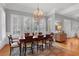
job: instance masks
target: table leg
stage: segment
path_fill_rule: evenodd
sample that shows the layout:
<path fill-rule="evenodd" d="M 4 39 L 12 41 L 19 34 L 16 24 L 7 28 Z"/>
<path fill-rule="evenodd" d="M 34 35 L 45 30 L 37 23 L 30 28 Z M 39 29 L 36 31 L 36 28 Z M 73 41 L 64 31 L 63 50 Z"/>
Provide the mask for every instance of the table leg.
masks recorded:
<path fill-rule="evenodd" d="M 20 57 L 21 55 L 21 42 L 20 45 L 20 49 L 19 47 L 20 51 Z"/>
<path fill-rule="evenodd" d="M 24 54 L 26 57 L 26 42 L 25 45 L 25 50 Z"/>

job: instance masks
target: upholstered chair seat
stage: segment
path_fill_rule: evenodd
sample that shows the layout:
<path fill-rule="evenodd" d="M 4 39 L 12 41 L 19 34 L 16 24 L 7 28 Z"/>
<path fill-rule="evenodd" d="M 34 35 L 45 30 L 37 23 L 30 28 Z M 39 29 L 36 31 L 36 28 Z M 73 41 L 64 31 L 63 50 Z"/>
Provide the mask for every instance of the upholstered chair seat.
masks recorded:
<path fill-rule="evenodd" d="M 31 47 L 31 43 L 26 43 L 27 48 L 28 47 Z"/>
<path fill-rule="evenodd" d="M 38 45 L 42 45 L 42 44 L 41 40 L 38 44 Z"/>
<path fill-rule="evenodd" d="M 49 43 L 49 40 L 47 40 L 46 43 Z"/>
<path fill-rule="evenodd" d="M 12 43 L 11 42 L 11 47 L 18 47 L 20 45 L 16 42 Z"/>

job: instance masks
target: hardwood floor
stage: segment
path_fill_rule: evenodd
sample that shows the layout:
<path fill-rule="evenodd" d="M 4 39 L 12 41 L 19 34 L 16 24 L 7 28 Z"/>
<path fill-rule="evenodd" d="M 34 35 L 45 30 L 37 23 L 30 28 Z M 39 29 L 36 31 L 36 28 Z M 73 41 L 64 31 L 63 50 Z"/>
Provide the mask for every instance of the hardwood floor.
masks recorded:
<path fill-rule="evenodd" d="M 8 56 L 9 54 L 10 49 L 8 44 L 4 46 L 0 51 L 0 56 Z"/>
<path fill-rule="evenodd" d="M 40 55 L 47 56 L 79 56 L 79 39 L 75 38 L 70 38 L 72 39 L 67 39 L 67 42 L 63 43 L 53 42 L 53 47 L 51 49 L 47 49 L 42 52 L 41 52 L 37 54 L 34 55 L 38 55 L 42 56 Z M 7 45 L 2 49 L 0 51 L 0 56 L 8 56 L 9 54 L 9 45 Z"/>

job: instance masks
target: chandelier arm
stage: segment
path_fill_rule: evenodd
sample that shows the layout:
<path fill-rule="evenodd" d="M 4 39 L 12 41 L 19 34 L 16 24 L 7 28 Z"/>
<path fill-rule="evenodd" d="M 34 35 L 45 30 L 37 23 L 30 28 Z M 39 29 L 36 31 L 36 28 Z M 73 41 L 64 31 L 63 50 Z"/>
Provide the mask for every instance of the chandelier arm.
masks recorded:
<path fill-rule="evenodd" d="M 34 12 L 33 15 L 35 19 L 40 20 L 42 17 L 43 19 L 44 14 L 42 10 L 40 9 L 39 8 L 39 4 L 38 2 L 38 7 L 37 8 Z"/>

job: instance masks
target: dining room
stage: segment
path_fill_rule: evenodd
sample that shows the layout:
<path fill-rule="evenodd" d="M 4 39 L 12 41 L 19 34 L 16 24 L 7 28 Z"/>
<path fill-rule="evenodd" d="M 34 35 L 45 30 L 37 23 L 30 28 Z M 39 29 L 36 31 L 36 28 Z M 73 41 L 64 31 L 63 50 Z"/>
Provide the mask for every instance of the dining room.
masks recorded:
<path fill-rule="evenodd" d="M 0 56 L 70 56 L 74 55 L 75 56 L 79 55 L 78 48 L 79 50 L 79 43 L 77 42 L 79 42 L 78 38 L 79 40 L 79 19 L 78 21 L 79 14 L 78 10 L 79 4 L 77 3 L 0 3 Z"/>

